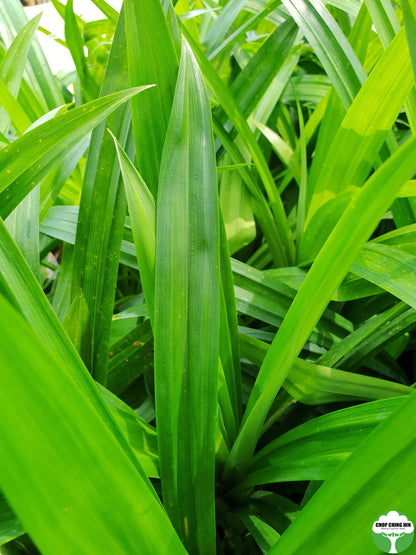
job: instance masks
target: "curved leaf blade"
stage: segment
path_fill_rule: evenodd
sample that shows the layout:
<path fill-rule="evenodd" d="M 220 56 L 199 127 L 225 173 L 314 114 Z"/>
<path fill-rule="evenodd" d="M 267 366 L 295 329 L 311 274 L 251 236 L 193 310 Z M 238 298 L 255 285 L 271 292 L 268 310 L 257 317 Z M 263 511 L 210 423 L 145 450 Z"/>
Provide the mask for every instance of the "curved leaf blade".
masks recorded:
<path fill-rule="evenodd" d="M 140 92 L 146 90 L 150 85 L 111 94 L 107 96 L 74 109 L 40 125 L 25 134 L 0 152 L 0 216 L 4 219 L 37 184 L 59 160 L 98 124 L 122 104 Z"/>
<path fill-rule="evenodd" d="M 28 532 L 45 555 L 59 552 L 68 555 L 78 550 L 97 555 L 106 551 L 116 554 L 138 551 L 164 553 L 181 553 L 185 552 L 167 517 L 158 501 L 92 405 L 88 397 L 62 369 L 61 364 L 39 340 L 24 320 L 2 297 L 0 305 L 3 318 L 0 323 L 1 399 L 0 418 L 2 449 L 9 452 L 10 456 L 1 458 L 0 485 Z M 21 349 L 22 329 L 25 334 L 25 349 Z"/>

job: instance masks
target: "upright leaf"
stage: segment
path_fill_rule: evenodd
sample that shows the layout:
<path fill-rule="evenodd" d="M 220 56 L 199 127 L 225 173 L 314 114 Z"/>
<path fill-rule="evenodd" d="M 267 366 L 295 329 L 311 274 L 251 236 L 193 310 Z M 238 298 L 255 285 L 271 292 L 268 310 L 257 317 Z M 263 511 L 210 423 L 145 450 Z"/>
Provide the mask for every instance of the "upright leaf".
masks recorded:
<path fill-rule="evenodd" d="M 114 137 L 118 157 L 123 177 L 131 222 L 137 258 L 143 290 L 148 310 L 149 316 L 152 322 L 154 318 L 155 274 L 155 233 L 156 213 L 155 202 L 153 197 L 140 175 L 116 139 Z"/>
<path fill-rule="evenodd" d="M 406 32 L 412 64 L 414 77 L 416 80 L 416 7 L 411 1 L 407 0 L 402 0 L 402 7 Z"/>
<path fill-rule="evenodd" d="M 275 246 L 276 252 L 275 260 L 278 265 L 288 265 L 294 259 L 294 246 L 293 239 L 281 198 L 276 188 L 274 181 L 263 154 L 245 118 L 241 112 L 233 96 L 198 46 L 184 29 L 184 34 L 190 43 L 209 87 L 217 98 L 244 142 L 251 156 L 261 178 L 270 201 L 271 207 L 274 213 L 278 235 L 278 240 Z"/>
<path fill-rule="evenodd" d="M 0 71 L 1 79 L 5 84 L 12 95 L 16 98 L 19 90 L 24 71 L 31 42 L 40 20 L 40 14 L 27 23 L 18 34 L 9 48 L 0 66 Z M 7 135 L 9 121 L 8 117 L 4 117 L 3 110 L 2 110 L 0 122 L 0 131 Z"/>
<path fill-rule="evenodd" d="M 125 5 L 126 31 L 130 86 L 137 84 L 151 83 L 157 86 L 153 94 L 132 103 L 133 128 L 135 141 L 137 162 L 140 173 L 147 184 L 152 194 L 156 194 L 162 152 L 171 110 L 178 68 L 178 62 L 175 47 L 165 17 L 160 0 L 126 0 Z"/>
<path fill-rule="evenodd" d="M 350 187 L 360 187 L 366 178 L 375 162 L 378 153 L 406 100 L 414 82 L 412 74 L 409 54 L 404 29 L 394 39 L 371 73 L 349 109 L 329 149 L 318 176 L 308 215 L 308 221 L 318 207 L 337 194 L 344 192 Z"/>
<path fill-rule="evenodd" d="M 26 68 L 27 76 L 30 87 L 35 94 L 36 101 L 41 105 L 43 113 L 65 103 L 58 83 L 52 74 L 45 55 L 36 37 L 34 37 L 29 51 L 28 58 L 29 65 Z M 27 24 L 28 20 L 21 3 L 17 0 L 1 0 L 1 6 L 0 17 L 4 21 L 6 33 L 10 36 L 14 36 Z"/>
<path fill-rule="evenodd" d="M 196 62 L 188 46 L 184 41 L 182 48 L 180 71 L 162 159 L 157 208 L 155 331 L 155 367 L 156 411 L 163 499 L 175 527 L 189 550 L 194 553 L 215 553 L 215 512 L 214 508 L 215 432 L 219 343 L 219 249 L 218 204 L 215 159 L 209 101 L 203 80 Z"/>
<path fill-rule="evenodd" d="M 110 329 L 114 303 L 120 252 L 126 207 L 126 203 L 119 166 L 112 139 L 106 131 L 106 127 L 110 127 L 132 157 L 134 150 L 131 128 L 131 116 L 129 106 L 123 105 L 93 132 L 85 174 L 80 206 L 74 254 L 74 262 L 72 292 L 74 298 L 82 288 L 89 311 L 89 320 L 81 350 L 83 359 L 95 379 L 101 383 L 106 384 L 108 360 Z M 104 95 L 125 89 L 128 81 L 124 17 L 120 17 L 117 27 L 103 83 L 101 94 Z"/>
<path fill-rule="evenodd" d="M 348 107 L 366 77 L 365 73 L 351 46 L 334 19 L 320 0 L 281 0 L 299 26 L 313 48 L 325 69 L 344 106 Z"/>
<path fill-rule="evenodd" d="M 84 43 L 76 19 L 73 9 L 73 0 L 68 0 L 65 9 L 65 34 L 66 42 L 70 51 L 76 67 L 78 77 L 80 81 L 83 95 L 86 100 L 92 100 L 98 96 L 99 88 L 90 72 L 84 52 Z"/>

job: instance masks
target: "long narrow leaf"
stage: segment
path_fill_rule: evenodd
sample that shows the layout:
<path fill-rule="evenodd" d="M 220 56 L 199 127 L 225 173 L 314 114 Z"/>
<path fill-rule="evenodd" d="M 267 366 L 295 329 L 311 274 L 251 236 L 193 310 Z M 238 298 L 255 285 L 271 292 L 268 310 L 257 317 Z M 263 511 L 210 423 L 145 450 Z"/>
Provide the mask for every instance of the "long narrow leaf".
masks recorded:
<path fill-rule="evenodd" d="M 39 340 L 21 316 L 2 298 L 0 304 L 3 316 L 1 334 L 1 424 L 2 452 L 8 452 L 10 456 L 1 458 L 0 486 L 33 539 L 45 554 L 61 553 L 69 554 L 79 550 L 87 550 L 90 554 L 107 552 L 123 554 L 136 551 L 164 553 L 185 553 L 182 546 L 159 502 L 130 461 L 91 404 L 87 395 L 61 370 L 62 366 Z M 25 334 L 25 350 L 20 349 L 22 329 Z"/>
<path fill-rule="evenodd" d="M 263 364 L 249 401 L 239 436 L 230 455 L 228 466 L 228 472 L 234 467 L 244 465 L 253 452 L 259 436 L 259 432 L 271 404 L 286 376 L 317 320 L 345 275 L 359 250 L 386 210 L 403 184 L 416 171 L 416 162 L 413 157 L 416 152 L 416 140 L 412 139 L 398 150 L 369 180 L 346 211 L 322 249 L 291 306 L 275 338 Z"/>
<path fill-rule="evenodd" d="M 215 427 L 219 346 L 219 255 L 218 204 L 215 161 L 209 101 L 202 78 L 195 60 L 187 44 L 183 42 L 180 70 L 162 161 L 157 207 L 155 346 L 156 419 L 157 423 L 163 500 L 174 525 L 188 549 L 195 553 L 215 553 L 214 481 Z"/>
<path fill-rule="evenodd" d="M 130 86 L 137 86 L 146 83 L 153 83 L 158 85 L 152 95 L 135 99 L 132 104 L 133 126 L 138 167 L 141 174 L 153 195 L 157 190 L 162 151 L 171 110 L 178 68 L 178 62 L 175 48 L 160 0 L 126 0 L 125 5 L 126 31 Z"/>
<path fill-rule="evenodd" d="M 1 217 L 5 218 L 47 173 L 50 169 L 90 131 L 120 105 L 138 93 L 150 87 L 146 86 L 112 94 L 60 115 L 28 132 L 0 152 L 0 176 L 1 182 L 0 191 Z M 22 152 L 27 153 L 22 157 Z"/>
<path fill-rule="evenodd" d="M 137 170 L 132 163 L 115 138 L 114 137 L 118 157 L 123 177 L 132 227 L 137 259 L 145 298 L 150 318 L 153 322 L 154 314 L 155 280 L 155 235 L 156 211 L 154 199 L 152 195 Z"/>
<path fill-rule="evenodd" d="M 126 208 L 126 202 L 116 155 L 114 151 L 112 139 L 106 131 L 107 125 L 113 131 L 132 156 L 134 151 L 131 127 L 130 106 L 122 105 L 104 122 L 93 131 L 83 185 L 80 205 L 74 254 L 72 293 L 73 298 L 82 290 L 86 300 L 89 312 L 89 320 L 83 340 L 81 352 L 84 361 L 95 379 L 105 385 L 108 363 L 109 341 L 111 321 L 113 311 L 119 259 Z M 102 87 L 102 95 L 125 89 L 128 81 L 124 18 L 120 17 L 117 27 Z"/>
<path fill-rule="evenodd" d="M 381 551 L 373 542 L 371 528 L 374 521 L 390 507 L 398 507 L 406 514 L 414 514 L 416 507 L 414 487 L 401 477 L 411 474 L 416 453 L 416 428 L 413 416 L 416 406 L 416 395 L 412 394 L 400 404 L 399 408 L 370 434 L 345 463 L 319 490 L 309 502 L 296 520 L 270 551 L 270 555 L 292 555 L 306 552 L 312 555 L 320 553 L 335 553 L 341 544 L 345 553 L 356 553 L 377 554 Z"/>
<path fill-rule="evenodd" d="M 276 259 L 277 265 L 287 265 L 294 259 L 294 247 L 292 234 L 288 224 L 287 217 L 280 197 L 277 191 L 272 177 L 261 150 L 256 140 L 230 91 L 222 81 L 208 60 L 191 38 L 184 30 L 185 35 L 189 41 L 209 87 L 221 103 L 224 110 L 227 114 L 242 138 L 246 143 L 248 149 L 256 166 L 270 200 L 271 206 L 274 213 L 279 234 L 278 243 L 276 246 L 280 251 Z"/>
<path fill-rule="evenodd" d="M 313 47 L 332 82 L 346 109 L 357 93 L 366 76 L 351 46 L 333 18 L 320 0 L 281 0 L 291 14 Z"/>
<path fill-rule="evenodd" d="M 389 131 L 410 92 L 413 82 L 409 54 L 406 43 L 406 37 L 403 29 L 394 39 L 359 92 L 347 113 L 323 163 L 321 172 L 317 177 L 317 182 L 308 215 L 308 220 L 318 208 L 334 195 L 345 192 L 348 187 L 359 187 L 364 182 Z"/>

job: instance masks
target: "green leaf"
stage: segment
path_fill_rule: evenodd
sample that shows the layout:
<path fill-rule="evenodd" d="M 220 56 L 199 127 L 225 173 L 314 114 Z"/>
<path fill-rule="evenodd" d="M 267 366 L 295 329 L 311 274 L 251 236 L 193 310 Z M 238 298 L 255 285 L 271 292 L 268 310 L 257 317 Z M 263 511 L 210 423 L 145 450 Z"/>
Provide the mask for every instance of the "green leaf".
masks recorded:
<path fill-rule="evenodd" d="M 154 198 L 141 176 L 115 138 L 114 139 L 121 170 L 123 177 L 125 190 L 128 204 L 131 223 L 141 281 L 150 319 L 153 323 L 154 314 L 155 292 L 155 237 L 156 211 Z"/>
<path fill-rule="evenodd" d="M 240 175 L 234 171 L 224 173 L 221 180 L 220 197 L 220 202 L 229 244 L 230 254 L 233 254 L 254 240 L 256 235 L 256 230 L 254 218 L 251 207 L 249 194 L 241 179 Z"/>
<path fill-rule="evenodd" d="M 318 363 L 323 365 L 330 366 L 341 367 L 347 370 L 356 368 L 357 364 L 366 358 L 373 355 L 390 341 L 395 339 L 397 335 L 403 335 L 404 332 L 413 327 L 416 321 L 416 311 L 412 309 L 408 309 L 405 303 L 398 303 L 386 310 L 372 316 L 350 334 L 331 348 L 318 359 Z"/>
<path fill-rule="evenodd" d="M 0 152 L 0 176 L 1 182 L 0 191 L 1 217 L 5 218 L 63 156 L 70 150 L 90 131 L 101 121 L 124 102 L 150 86 L 145 86 L 114 93 L 60 115 L 28 132 Z"/>
<path fill-rule="evenodd" d="M 0 81 L 0 101 L 2 106 L 7 113 L 19 135 L 24 133 L 25 130 L 31 125 L 31 121 L 19 102 L 12 95 L 3 81 Z"/>
<path fill-rule="evenodd" d="M 283 65 L 291 50 L 297 35 L 298 31 L 294 22 L 290 19 L 279 26 L 275 30 L 266 40 L 233 82 L 230 88 L 231 92 L 239 106 L 242 113 L 247 116 L 251 114 L 258 104 L 264 94 Z"/>
<path fill-rule="evenodd" d="M 91 0 L 102 12 L 112 23 L 117 24 L 117 22 L 119 15 L 117 11 L 109 4 L 104 0 Z"/>
<path fill-rule="evenodd" d="M 409 0 L 402 0 L 402 7 L 407 38 L 412 64 L 414 78 L 416 79 L 416 39 L 415 41 L 416 33 L 416 15 L 415 6 L 410 3 Z"/>
<path fill-rule="evenodd" d="M 0 491 L 0 546 L 18 537 L 24 533 L 24 530 L 18 519 L 5 498 Z"/>
<path fill-rule="evenodd" d="M 406 143 L 397 151 L 371 177 L 345 212 L 319 254 L 301 287 L 282 324 L 263 363 L 250 398 L 240 432 L 230 456 L 227 469 L 246 464 L 253 452 L 258 439 L 260 430 L 271 404 L 293 363 L 335 290 L 341 282 L 358 252 L 406 180 L 410 178 L 416 169 L 416 160 L 412 159 L 416 152 L 416 140 L 412 139 Z"/>
<path fill-rule="evenodd" d="M 276 260 L 277 265 L 287 265 L 294 259 L 294 246 L 292 234 L 288 224 L 287 217 L 281 200 L 263 154 L 256 140 L 230 91 L 222 81 L 206 57 L 184 29 L 184 35 L 190 43 L 194 53 L 208 86 L 220 102 L 224 110 L 230 119 L 248 149 L 266 190 L 275 217 L 278 234 Z"/>
<path fill-rule="evenodd" d="M 229 29 L 232 25 L 237 16 L 238 16 L 245 6 L 248 0 L 232 0 L 225 5 L 218 17 L 211 26 L 204 41 L 207 49 L 207 54 L 210 55 L 215 48 L 223 41 Z"/>
<path fill-rule="evenodd" d="M 403 29 L 394 39 L 362 87 L 348 111 L 328 151 L 320 173 L 317 177 L 316 184 L 308 215 L 309 220 L 317 208 L 336 195 L 347 191 L 348 187 L 360 187 L 368 175 L 376 160 L 377 155 L 387 135 L 399 113 L 413 85 L 413 77 L 410 70 L 410 59 L 406 43 L 405 33 Z"/>
<path fill-rule="evenodd" d="M 215 159 L 209 101 L 203 80 L 196 62 L 188 46 L 184 41 L 176 91 L 162 160 L 157 204 L 155 330 L 155 367 L 156 409 L 161 477 L 164 504 L 180 536 L 189 550 L 200 553 L 215 553 L 214 475 L 215 465 L 215 433 L 219 344 L 219 251 L 218 204 Z"/>
<path fill-rule="evenodd" d="M 279 539 L 279 534 L 267 523 L 262 520 L 254 514 L 250 514 L 242 517 L 242 520 L 260 548 L 261 548 L 263 553 L 267 553 L 272 546 Z"/>
<path fill-rule="evenodd" d="M 160 504 L 93 407 L 87 395 L 62 369 L 62 365 L 38 339 L 25 321 L 4 299 L 0 299 L 1 313 L 6 317 L 1 321 L 0 358 L 2 370 L 0 381 L 2 394 L 0 413 L 2 443 L 12 456 L 1 458 L 0 486 L 34 541 L 45 554 L 60 553 L 68 555 L 76 550 L 86 550 L 92 554 L 109 550 L 114 553 L 134 552 L 139 544 L 144 551 L 162 553 L 185 553 Z M 20 349 L 22 329 L 25 335 L 25 350 Z M 85 472 L 93 464 L 94 472 Z M 25 418 L 15 418 L 16 413 L 21 414 Z M 149 533 L 153 528 L 160 533 Z"/>
<path fill-rule="evenodd" d="M 173 100 L 178 68 L 178 61 L 174 45 L 160 0 L 126 0 L 125 7 L 126 31 L 130 86 L 137 86 L 146 83 L 155 83 L 156 87 L 152 94 L 135 99 L 132 103 L 133 126 L 138 169 L 152 194 L 156 195 L 162 153 Z"/>
<path fill-rule="evenodd" d="M 42 220 L 58 198 L 63 188 L 72 174 L 90 144 L 91 138 L 90 133 L 71 150 L 66 154 L 41 182 L 40 189 L 40 220 Z"/>
<path fill-rule="evenodd" d="M 238 168 L 239 173 L 244 183 L 251 195 L 251 206 L 261 228 L 271 252 L 274 260 L 279 262 L 281 255 L 281 239 L 279 233 L 279 228 L 273 216 L 271 209 L 258 185 L 254 176 L 246 170 L 245 163 L 245 158 L 229 135 L 219 121 L 214 116 L 213 121 L 215 133 L 221 141 L 227 153 Z"/>
<path fill-rule="evenodd" d="M 55 355 L 68 378 L 74 381 L 82 390 L 87 392 L 91 404 L 112 432 L 139 470 L 140 468 L 128 442 L 115 423 L 102 398 L 97 391 L 92 379 L 82 362 L 55 314 L 39 284 L 31 272 L 19 250 L 11 238 L 0 219 L 0 291 L 14 307 L 16 307 L 40 339 Z"/>
<path fill-rule="evenodd" d="M 400 398 L 377 401 L 333 412 L 311 420 L 292 429 L 271 442 L 256 454 L 246 475 L 237 487 L 241 488 L 276 482 L 310 480 L 326 480 L 334 473 L 376 426 L 387 418 L 403 404 L 405 398 Z"/>
<path fill-rule="evenodd" d="M 413 515 L 416 509 L 415 488 L 411 481 L 401 479 L 411 475 L 416 451 L 416 427 L 413 416 L 416 406 L 416 395 L 412 394 L 402 402 L 397 410 L 381 424 L 364 440 L 347 461 L 332 477 L 323 484 L 304 508 L 296 520 L 281 537 L 269 552 L 270 555 L 309 553 L 334 553 L 341 547 L 347 553 L 379 554 L 380 550 L 374 543 L 371 534 L 371 526 L 376 518 L 387 511 L 386 507 L 399 507 L 406 515 Z"/>
<path fill-rule="evenodd" d="M 360 252 L 351 267 L 351 271 L 363 278 L 366 279 L 394 295 L 405 302 L 410 306 L 416 309 L 416 289 L 415 285 L 416 263 L 416 257 L 404 252 L 397 248 L 379 243 L 368 243 Z"/>
<path fill-rule="evenodd" d="M 98 385 L 98 388 L 114 420 L 119 428 L 129 439 L 130 445 L 146 476 L 153 478 L 159 478 L 158 450 L 157 441 L 157 433 L 154 427 L 145 422 L 141 417 L 126 404 L 102 386 Z"/>
<path fill-rule="evenodd" d="M 17 97 L 26 63 L 29 49 L 31 42 L 40 20 L 40 14 L 25 25 L 13 41 L 1 63 L 0 68 L 0 73 L 1 79 L 9 90 L 13 97 Z M 2 133 L 7 133 L 8 129 L 8 117 L 4 117 L 2 112 L 0 122 L 0 129 Z"/>
<path fill-rule="evenodd" d="M 282 386 L 293 398 L 305 404 L 312 405 L 318 405 L 324 403 L 352 400 L 373 400 L 409 394 L 413 391 L 410 387 L 390 381 L 380 379 L 335 369 L 324 366 L 322 362 L 314 363 L 297 358 Z M 269 347 L 267 343 L 246 335 L 240 335 L 241 347 L 241 353 L 257 366 L 261 366 Z M 337 352 L 337 347 L 342 341 L 333 347 L 330 351 Z M 355 334 L 351 334 L 346 338 L 346 342 Z M 327 360 L 326 353 L 320 359 Z"/>
<path fill-rule="evenodd" d="M 58 83 L 52 74 L 45 55 L 35 35 L 32 40 L 28 56 L 29 63 L 26 67 L 27 80 L 33 97 L 41 108 L 42 113 L 65 103 Z M 27 24 L 28 20 L 25 12 L 20 2 L 15 0 L 9 1 L 1 0 L 2 8 L 1 13 L 1 17 L 5 24 L 6 31 L 9 36 L 14 36 Z"/>
<path fill-rule="evenodd" d="M 231 266 L 233 271 L 238 311 L 253 316 L 278 327 L 286 314 L 295 295 L 295 291 L 271 276 L 239 261 L 232 259 Z M 317 326 L 321 342 L 326 339 L 331 343 L 340 337 L 344 337 L 348 332 L 352 331 L 352 324 L 344 317 L 327 308 Z"/>
<path fill-rule="evenodd" d="M 133 383 L 135 379 L 149 369 L 153 372 L 153 335 L 149 320 L 145 320 L 111 346 L 109 368 L 108 381 L 107 386 L 115 394 L 120 395 L 129 386 Z"/>
<path fill-rule="evenodd" d="M 80 352 L 82 340 L 86 331 L 88 322 L 88 307 L 81 289 L 78 294 L 74 299 L 64 320 L 63 326 L 77 351 Z"/>
<path fill-rule="evenodd" d="M 253 11 L 255 15 L 245 22 L 229 36 L 209 55 L 209 59 L 213 60 L 226 50 L 246 33 L 251 29 L 255 28 L 256 24 L 259 23 L 268 16 L 272 19 L 271 15 L 281 3 L 281 0 L 270 0 L 265 4 L 263 4 L 255 9 L 249 11 Z M 281 23 L 281 18 L 277 18 L 276 22 L 273 18 L 273 23 L 277 24 Z M 246 4 L 248 9 L 250 4 L 250 0 Z"/>
<path fill-rule="evenodd" d="M 400 25 L 392 5 L 388 0 L 367 0 L 366 5 L 373 21 L 373 23 L 379 35 L 384 48 L 386 48 L 395 35 L 400 29 Z"/>
<path fill-rule="evenodd" d="M 99 91 L 98 85 L 95 81 L 90 72 L 84 52 L 84 42 L 82 38 L 80 30 L 77 23 L 73 9 L 73 0 L 68 0 L 65 7 L 65 37 L 67 45 L 71 53 L 81 85 L 83 96 L 89 101 L 97 98 Z"/>
<path fill-rule="evenodd" d="M 347 109 L 366 77 L 365 73 L 351 46 L 333 18 L 320 0 L 282 0 L 282 2 L 294 19 L 316 53 L 341 100 Z"/>
<path fill-rule="evenodd" d="M 126 207 L 126 201 L 117 158 L 113 145 L 113 140 L 106 131 L 106 127 L 110 127 L 132 157 L 134 152 L 131 124 L 130 107 L 125 104 L 112 114 L 93 131 L 84 178 L 77 227 L 77 234 L 75 244 L 72 289 L 72 299 L 82 290 L 88 307 L 89 315 L 88 327 L 81 348 L 82 358 L 96 380 L 105 385 L 107 375 L 111 320 L 113 311 L 120 253 Z M 128 82 L 124 18 L 120 17 L 117 27 L 101 91 L 103 95 L 124 90 Z"/>
<path fill-rule="evenodd" d="M 221 280 L 220 309 L 220 329 L 219 333 L 220 345 L 219 349 L 221 365 L 224 375 L 224 382 L 226 386 L 226 398 L 228 409 L 227 411 L 223 405 L 221 398 L 221 386 L 219 390 L 219 402 L 224 420 L 225 434 L 230 441 L 230 445 L 235 439 L 240 424 L 242 411 L 241 388 L 241 375 L 240 352 L 235 292 L 225 227 L 220 210 L 220 268 Z"/>

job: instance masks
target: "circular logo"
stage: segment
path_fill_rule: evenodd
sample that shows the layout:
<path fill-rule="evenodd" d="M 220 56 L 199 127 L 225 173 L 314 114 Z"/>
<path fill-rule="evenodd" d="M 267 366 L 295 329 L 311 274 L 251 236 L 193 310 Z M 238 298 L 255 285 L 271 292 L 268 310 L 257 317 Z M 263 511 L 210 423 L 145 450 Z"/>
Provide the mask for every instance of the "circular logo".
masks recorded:
<path fill-rule="evenodd" d="M 380 516 L 374 523 L 372 529 L 372 533 L 373 539 L 378 548 L 387 553 L 399 553 L 405 551 L 412 543 L 414 536 L 414 526 L 407 516 L 396 511 L 390 511 Z"/>

